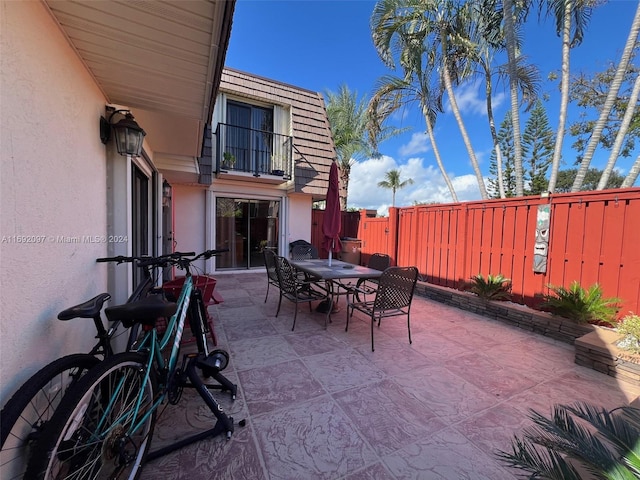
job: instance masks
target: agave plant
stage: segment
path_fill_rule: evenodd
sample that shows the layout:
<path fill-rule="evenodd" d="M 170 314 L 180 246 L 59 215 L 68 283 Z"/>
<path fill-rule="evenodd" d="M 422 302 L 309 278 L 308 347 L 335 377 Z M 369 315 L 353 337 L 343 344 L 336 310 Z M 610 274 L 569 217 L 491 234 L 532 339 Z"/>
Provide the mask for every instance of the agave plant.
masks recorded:
<path fill-rule="evenodd" d="M 544 295 L 545 300 L 540 306 L 547 309 L 556 315 L 575 320 L 582 323 L 593 322 L 603 322 L 612 325 L 616 324 L 616 317 L 621 299 L 613 297 L 607 298 L 603 297 L 602 288 L 597 283 L 586 289 L 580 286 L 579 282 L 573 281 L 568 289 L 562 286 L 548 286 L 553 293 Z"/>
<path fill-rule="evenodd" d="M 556 405 L 550 420 L 534 410 L 530 410 L 534 426 L 524 429 L 522 438 L 516 436 L 512 442 L 512 452 L 498 451 L 496 454 L 502 461 L 513 467 L 529 472 L 528 478 L 533 479 L 566 480 L 582 480 L 586 471 L 590 476 L 586 478 L 614 480 L 640 479 L 640 410 L 629 405 L 609 411 L 586 403 L 577 403 L 573 405 Z"/>
<path fill-rule="evenodd" d="M 511 285 L 511 280 L 500 275 L 502 274 L 495 275 L 488 274 L 486 280 L 481 273 L 471 277 L 468 287 L 468 290 L 482 298 L 490 300 L 508 300 L 512 297 L 510 295 Z"/>

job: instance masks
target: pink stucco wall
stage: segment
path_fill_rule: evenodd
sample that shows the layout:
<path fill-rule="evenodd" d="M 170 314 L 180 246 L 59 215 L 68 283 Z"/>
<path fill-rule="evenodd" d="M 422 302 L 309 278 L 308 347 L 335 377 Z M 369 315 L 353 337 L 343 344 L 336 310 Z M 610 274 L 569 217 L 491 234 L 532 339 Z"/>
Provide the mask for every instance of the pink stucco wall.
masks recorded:
<path fill-rule="evenodd" d="M 106 268 L 96 265 L 95 258 L 106 254 L 105 242 L 88 243 L 83 236 L 103 238 L 107 233 L 106 178 L 105 148 L 99 140 L 98 119 L 104 111 L 105 99 L 41 3 L 24 2 L 0 2 L 0 179 L 0 258 L 2 274 L 0 280 L 0 405 L 4 403 L 17 386 L 44 364 L 63 354 L 90 349 L 93 328 L 87 321 L 77 320 L 63 323 L 55 319 L 57 312 L 106 290 Z"/>

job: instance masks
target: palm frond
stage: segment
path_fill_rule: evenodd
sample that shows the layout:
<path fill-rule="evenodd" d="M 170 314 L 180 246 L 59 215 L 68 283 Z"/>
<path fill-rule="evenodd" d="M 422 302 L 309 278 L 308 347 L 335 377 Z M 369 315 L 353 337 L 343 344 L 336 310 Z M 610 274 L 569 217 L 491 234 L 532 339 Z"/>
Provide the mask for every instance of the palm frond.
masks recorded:
<path fill-rule="evenodd" d="M 594 478 L 612 480 L 628 480 L 640 478 L 640 413 L 638 409 L 626 406 L 609 411 L 584 402 L 578 402 L 573 405 L 555 405 L 550 419 L 531 409 L 530 417 L 535 424 L 524 429 L 522 438 L 514 437 L 511 452 L 498 451 L 495 455 L 511 466 L 531 473 L 530 478 L 559 479 L 579 479 L 578 465 L 590 473 Z"/>
<path fill-rule="evenodd" d="M 508 465 L 531 473 L 529 479 L 534 479 L 538 478 L 550 480 L 581 480 L 581 476 L 572 464 L 567 462 L 563 456 L 551 449 L 539 448 L 532 442 L 526 439 L 520 439 L 515 437 L 512 442 L 512 452 L 499 451 L 495 454 Z"/>

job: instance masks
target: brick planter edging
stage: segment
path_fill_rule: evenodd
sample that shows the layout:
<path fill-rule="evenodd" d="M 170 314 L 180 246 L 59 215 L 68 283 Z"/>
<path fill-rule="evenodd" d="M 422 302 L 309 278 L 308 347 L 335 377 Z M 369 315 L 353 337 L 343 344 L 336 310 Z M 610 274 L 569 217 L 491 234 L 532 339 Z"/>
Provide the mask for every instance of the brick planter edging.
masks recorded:
<path fill-rule="evenodd" d="M 504 322 L 511 325 L 571 344 L 578 338 L 595 330 L 595 326 L 588 324 L 579 324 L 571 320 L 553 316 L 548 313 L 535 310 L 525 306 L 503 301 L 491 301 L 480 298 L 474 294 L 453 289 L 434 285 L 418 281 L 415 293 L 420 296 Z"/>
<path fill-rule="evenodd" d="M 594 331 L 580 338 L 576 339 L 575 346 L 576 350 L 575 363 L 590 368 L 634 385 L 640 386 L 640 356 L 630 354 L 618 348 L 615 343 L 622 337 L 617 332 L 610 330 L 599 328 Z"/>

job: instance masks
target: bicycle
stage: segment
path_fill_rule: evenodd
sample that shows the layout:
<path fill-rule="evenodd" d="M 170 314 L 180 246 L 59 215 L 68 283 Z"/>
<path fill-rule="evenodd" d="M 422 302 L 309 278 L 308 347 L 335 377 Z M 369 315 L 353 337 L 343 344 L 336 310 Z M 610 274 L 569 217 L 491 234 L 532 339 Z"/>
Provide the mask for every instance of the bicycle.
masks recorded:
<path fill-rule="evenodd" d="M 0 413 L 0 479 L 22 478 L 30 447 L 37 441 L 42 430 L 55 410 L 68 387 L 74 384 L 91 368 L 98 364 L 101 360 L 113 355 L 112 340 L 121 323 L 117 320 L 106 329 L 101 318 L 102 305 L 112 297 L 107 293 L 102 293 L 89 300 L 59 313 L 57 318 L 63 322 L 78 318 L 91 318 L 95 325 L 97 342 L 89 352 L 73 354 L 62 357 L 46 365 L 29 378 L 13 395 L 7 402 Z M 153 267 L 142 267 L 143 277 L 127 301 L 129 303 L 145 297 L 153 291 L 157 279 Z M 96 262 L 130 263 L 142 260 L 149 257 L 118 257 L 98 258 Z M 131 328 L 129 334 L 126 349 L 131 349 L 138 336 L 138 328 Z M 170 258 L 176 254 L 162 256 Z"/>
<path fill-rule="evenodd" d="M 177 303 L 170 303 L 157 297 L 106 309 L 105 314 L 113 320 L 121 320 L 125 326 L 139 323 L 145 332 L 135 351 L 117 354 L 105 360 L 88 372 L 74 387 L 70 388 L 39 439 L 36 447 L 40 454 L 30 458 L 25 478 L 93 479 L 98 478 L 137 478 L 145 461 L 157 458 L 199 440 L 223 434 L 229 439 L 234 431 L 234 420 L 225 413 L 209 390 L 216 389 L 230 392 L 232 400 L 236 397 L 237 387 L 220 373 L 228 365 L 229 355 L 223 350 L 208 351 L 205 329 L 206 313 L 200 290 L 193 285 L 191 265 L 196 259 L 209 258 L 229 250 L 207 250 L 192 258 L 184 257 L 163 261 L 163 265 L 171 264 L 185 270 L 186 276 Z M 195 388 L 217 419 L 213 428 L 196 434 L 157 451 L 148 453 L 158 410 L 162 404 L 178 404 L 184 388 Z M 178 364 L 182 334 L 188 314 L 192 331 L 196 338 L 198 352 L 184 354 L 180 368 Z M 166 329 L 161 335 L 156 325 L 156 318 L 170 317 Z M 205 384 L 197 371 L 205 377 L 213 377 L 218 385 Z"/>

